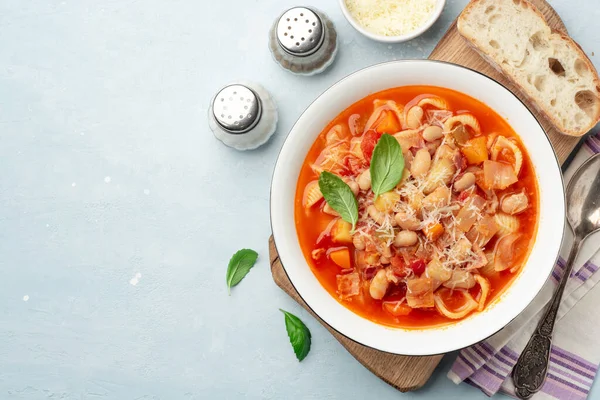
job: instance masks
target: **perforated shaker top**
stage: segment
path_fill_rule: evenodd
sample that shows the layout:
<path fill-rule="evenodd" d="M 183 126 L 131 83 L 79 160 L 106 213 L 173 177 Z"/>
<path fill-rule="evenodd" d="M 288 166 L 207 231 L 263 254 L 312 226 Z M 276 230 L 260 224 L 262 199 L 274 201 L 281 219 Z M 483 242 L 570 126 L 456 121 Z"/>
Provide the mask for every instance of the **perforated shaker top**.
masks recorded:
<path fill-rule="evenodd" d="M 280 18 L 277 25 L 277 38 L 279 43 L 284 50 L 290 54 L 301 57 L 308 56 L 316 52 L 323 43 L 325 37 L 323 24 L 320 18 L 315 12 L 308 8 L 302 7 L 295 7 L 285 12 Z"/>
<path fill-rule="evenodd" d="M 241 84 L 234 84 L 225 87 L 215 96 L 213 106 L 213 112 L 216 122 L 225 130 L 234 134 L 240 134 L 245 133 L 253 129 L 260 120 L 262 111 L 261 101 L 257 94 L 251 89 Z"/>

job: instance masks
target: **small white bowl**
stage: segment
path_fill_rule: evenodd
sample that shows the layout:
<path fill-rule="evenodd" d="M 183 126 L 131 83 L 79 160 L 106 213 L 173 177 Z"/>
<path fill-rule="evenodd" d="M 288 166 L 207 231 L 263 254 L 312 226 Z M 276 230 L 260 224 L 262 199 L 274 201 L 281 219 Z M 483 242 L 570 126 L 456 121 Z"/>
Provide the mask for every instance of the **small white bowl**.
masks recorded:
<path fill-rule="evenodd" d="M 565 200 L 562 176 L 559 164 L 550 142 L 539 122 L 523 103 L 507 89 L 487 76 L 457 65 L 426 60 L 415 60 L 384 63 L 361 70 L 343 79 L 326 91 L 309 106 L 290 131 L 278 157 L 271 186 L 271 224 L 277 250 L 284 268 L 291 282 L 305 303 L 322 319 L 334 329 L 354 341 L 379 350 L 397 354 L 420 356 L 445 353 L 466 347 L 485 339 L 504 327 L 527 307 L 541 289 L 552 271 L 560 249 L 565 225 Z M 341 112 L 354 103 L 373 93 L 391 88 L 408 85 L 430 85 L 448 88 L 464 93 L 486 104 L 507 121 L 519 135 L 528 151 L 539 184 L 539 224 L 532 250 L 521 272 L 503 294 L 483 311 L 448 326 L 428 329 L 406 329 L 387 327 L 363 318 L 342 305 L 321 285 L 308 264 L 299 245 L 294 213 L 296 186 L 300 171 L 307 153 L 324 127 Z"/>
<path fill-rule="evenodd" d="M 370 39 L 384 43 L 402 43 L 413 39 L 419 36 L 428 30 L 439 18 L 445 6 L 446 0 L 437 0 L 437 5 L 429 19 L 420 27 L 413 31 L 405 35 L 393 36 L 388 36 L 380 35 L 370 32 L 357 21 L 354 18 L 348 9 L 345 0 L 339 0 L 340 6 L 345 17 L 352 26 L 359 32 Z"/>

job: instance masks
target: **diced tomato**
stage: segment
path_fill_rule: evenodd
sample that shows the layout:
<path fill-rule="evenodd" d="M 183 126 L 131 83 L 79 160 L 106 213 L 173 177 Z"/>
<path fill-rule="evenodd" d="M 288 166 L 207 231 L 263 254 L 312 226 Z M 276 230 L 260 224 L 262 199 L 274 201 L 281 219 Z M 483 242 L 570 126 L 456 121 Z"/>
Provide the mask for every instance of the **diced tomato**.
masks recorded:
<path fill-rule="evenodd" d="M 461 192 L 458 197 L 458 201 L 463 202 L 467 200 L 473 193 L 473 191 L 468 190 L 464 190 L 466 191 Z"/>
<path fill-rule="evenodd" d="M 461 154 L 460 156 L 459 163 L 457 166 L 460 171 L 464 171 L 468 166 L 468 160 L 465 156 Z"/>
<path fill-rule="evenodd" d="M 345 160 L 345 165 L 349 173 L 348 175 L 356 176 L 357 175 L 364 169 L 364 165 L 363 161 L 355 157 L 350 156 L 352 157 L 347 157 Z"/>
<path fill-rule="evenodd" d="M 374 130 L 368 130 L 364 135 L 361 142 L 361 149 L 366 160 L 369 164 L 372 157 L 373 151 L 382 134 Z"/>
<path fill-rule="evenodd" d="M 391 269 L 395 276 L 399 278 L 403 278 L 407 276 L 409 272 L 402 256 L 398 254 L 397 254 L 391 258 L 390 263 L 391 265 Z"/>
<path fill-rule="evenodd" d="M 404 259 L 401 254 L 397 253 L 391 258 L 390 262 L 393 267 L 398 268 L 404 268 L 405 264 Z"/>
<path fill-rule="evenodd" d="M 370 281 L 374 277 L 377 272 L 377 268 L 374 266 L 367 266 L 363 271 L 363 279 L 367 281 Z"/>
<path fill-rule="evenodd" d="M 407 291 L 407 287 L 405 282 L 400 282 L 396 285 L 391 285 L 386 294 L 385 299 L 385 300 L 390 301 L 399 301 L 403 299 L 406 295 Z"/>
<path fill-rule="evenodd" d="M 426 266 L 427 265 L 425 261 L 421 259 L 418 260 L 414 261 L 408 266 L 411 270 L 412 269 L 416 276 L 421 276 L 425 270 Z"/>

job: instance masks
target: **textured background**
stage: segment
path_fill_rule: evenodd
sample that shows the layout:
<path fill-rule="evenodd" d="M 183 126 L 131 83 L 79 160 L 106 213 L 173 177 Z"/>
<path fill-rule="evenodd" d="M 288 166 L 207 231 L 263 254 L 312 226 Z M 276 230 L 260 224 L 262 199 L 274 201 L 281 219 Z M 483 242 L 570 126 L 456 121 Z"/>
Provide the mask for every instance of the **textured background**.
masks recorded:
<path fill-rule="evenodd" d="M 467 384 L 456 387 L 444 377 L 451 360 L 448 356 L 426 388 L 416 394 L 400 395 L 360 366 L 321 326 L 274 285 L 269 274 L 267 247 L 269 232 L 268 200 L 270 180 L 277 153 L 294 121 L 315 97 L 341 77 L 370 64 L 396 59 L 426 57 L 468 0 L 449 1 L 441 20 L 424 36 L 405 44 L 391 46 L 374 43 L 357 34 L 343 18 L 336 1 L 306 1 L 330 15 L 340 33 L 340 51 L 335 65 L 324 74 L 307 79 L 290 75 L 273 63 L 266 45 L 268 28 L 281 11 L 296 4 L 290 0 L 172 1 L 0 0 L 0 399 L 110 399 L 289 398 L 440 398 L 457 399 L 485 397 Z M 219 87 L 235 79 L 257 80 L 272 92 L 280 108 L 280 126 L 272 141 L 257 151 L 241 153 L 225 147 L 213 137 L 205 121 L 209 100 Z M 600 52 L 600 37 L 593 27 L 600 19 L 597 0 L 555 0 L 551 2 L 587 53 Z M 313 332 L 313 349 L 305 361 L 298 364 L 287 339 L 280 307 L 298 314 Z M 230 256 L 241 247 L 255 248 L 261 255 L 258 264 L 229 297 L 225 285 L 225 269 Z"/>

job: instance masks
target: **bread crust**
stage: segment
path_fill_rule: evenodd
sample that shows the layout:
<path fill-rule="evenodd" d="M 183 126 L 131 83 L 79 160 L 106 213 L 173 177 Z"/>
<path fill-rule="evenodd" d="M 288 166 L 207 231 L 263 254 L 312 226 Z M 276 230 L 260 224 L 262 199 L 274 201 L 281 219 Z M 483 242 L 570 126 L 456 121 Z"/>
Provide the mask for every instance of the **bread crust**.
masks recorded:
<path fill-rule="evenodd" d="M 478 4 L 485 0 L 472 0 L 466 7 L 458 18 L 457 25 L 459 33 L 476 52 L 481 56 L 497 70 L 510 79 L 512 84 L 527 98 L 536 109 L 543 114 L 556 128 L 560 132 L 567 135 L 580 137 L 584 135 L 596 125 L 600 120 L 600 105 L 595 107 L 595 115 L 591 116 L 591 122 L 577 131 L 566 128 L 552 113 L 551 111 L 546 109 L 542 103 L 532 95 L 521 85 L 516 77 L 488 54 L 477 46 L 477 40 L 472 36 L 465 32 L 464 27 L 470 14 Z M 544 16 L 536 6 L 526 0 L 518 0 L 521 6 L 528 8 L 538 16 L 550 30 L 552 34 L 556 34 L 563 40 L 569 43 L 573 49 L 577 52 L 579 57 L 585 64 L 587 70 L 593 74 L 593 80 L 595 87 L 595 95 L 600 103 L 600 78 L 595 67 L 590 59 L 578 43 L 573 40 L 569 35 L 560 30 L 552 29 Z"/>

